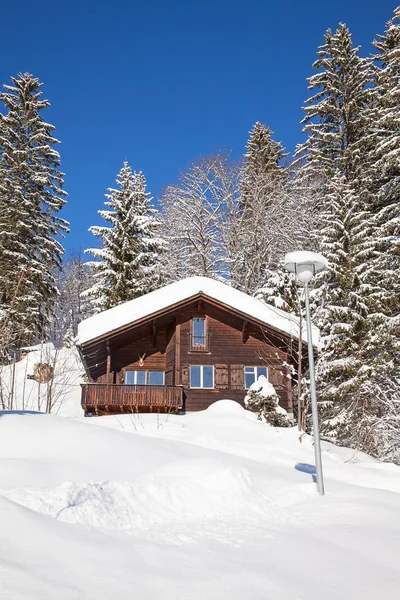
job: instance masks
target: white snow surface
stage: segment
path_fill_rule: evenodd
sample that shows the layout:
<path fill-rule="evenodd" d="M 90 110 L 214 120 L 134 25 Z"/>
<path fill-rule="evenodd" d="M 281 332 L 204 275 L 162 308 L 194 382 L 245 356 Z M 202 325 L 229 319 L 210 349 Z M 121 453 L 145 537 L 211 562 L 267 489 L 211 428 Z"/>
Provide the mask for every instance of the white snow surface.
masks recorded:
<path fill-rule="evenodd" d="M 400 547 L 400 467 L 381 463 L 356 451 L 322 444 L 327 496 L 319 497 L 313 480 L 314 464 L 312 440 L 295 429 L 275 429 L 256 420 L 253 414 L 225 399 L 202 412 L 183 416 L 146 414 L 74 419 L 36 413 L 0 412 L 0 597 L 15 600 L 124 600 L 128 598 L 175 600 L 295 600 L 394 600 L 398 598 Z"/>
<path fill-rule="evenodd" d="M 271 396 L 275 396 L 279 401 L 279 398 L 273 385 L 263 374 L 250 386 L 250 390 L 259 392 L 264 398 Z"/>
<path fill-rule="evenodd" d="M 286 254 L 284 259 L 285 264 L 294 264 L 317 263 L 321 267 L 325 268 L 328 264 L 328 260 L 321 254 L 310 251 L 295 251 Z"/>
<path fill-rule="evenodd" d="M 260 321 L 296 338 L 299 336 L 299 319 L 295 316 L 289 314 L 282 310 L 266 304 L 248 295 L 225 284 L 207 277 L 192 277 L 179 281 L 95 315 L 81 322 L 78 329 L 77 344 L 80 345 L 132 323 L 166 308 L 171 305 L 190 298 L 201 292 L 207 296 Z M 318 329 L 314 327 L 313 336 L 314 345 L 318 343 L 319 335 Z M 305 331 L 302 339 L 307 340 Z"/>
<path fill-rule="evenodd" d="M 13 364 L 1 366 L 1 377 L 0 382 L 2 397 L 5 407 L 20 410 L 46 411 L 47 400 L 51 402 L 52 406 L 51 413 L 73 418 L 83 416 L 83 411 L 81 407 L 81 383 L 84 383 L 84 368 L 76 347 L 63 347 L 58 349 L 51 343 L 23 348 L 27 353 L 22 359 Z M 39 385 L 36 380 L 27 378 L 33 375 L 35 364 L 48 364 L 54 368 L 54 379 L 48 383 Z"/>

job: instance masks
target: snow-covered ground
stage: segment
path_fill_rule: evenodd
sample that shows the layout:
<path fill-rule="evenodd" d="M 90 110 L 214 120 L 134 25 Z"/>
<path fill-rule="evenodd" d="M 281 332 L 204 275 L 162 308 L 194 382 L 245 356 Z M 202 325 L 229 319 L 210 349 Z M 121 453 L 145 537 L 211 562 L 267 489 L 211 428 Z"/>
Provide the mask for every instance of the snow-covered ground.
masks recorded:
<path fill-rule="evenodd" d="M 237 405 L 224 401 L 203 412 L 184 416 L 146 415 L 72 419 L 40 414 L 0 413 L 0 597 L 8 599 L 66 599 L 213 600 L 273 599 L 278 600 L 340 600 L 397 599 L 400 580 L 400 468 L 389 464 L 381 464 L 362 454 L 325 444 L 323 453 L 327 495 L 319 498 L 313 480 L 313 448 L 309 437 L 300 438 L 296 429 L 274 429 L 260 422 Z"/>
<path fill-rule="evenodd" d="M 83 416 L 83 411 L 80 404 L 81 398 L 81 383 L 84 383 L 84 367 L 76 347 L 68 347 L 56 348 L 50 343 L 31 347 L 24 357 L 16 363 L 2 366 L 0 371 L 1 393 L 1 398 L 6 408 L 12 408 L 16 410 L 33 410 L 46 412 L 46 404 L 51 403 L 51 412 L 60 416 L 75 417 Z M 40 383 L 28 377 L 33 376 L 37 364 L 46 364 L 54 369 L 54 378 L 47 383 Z"/>

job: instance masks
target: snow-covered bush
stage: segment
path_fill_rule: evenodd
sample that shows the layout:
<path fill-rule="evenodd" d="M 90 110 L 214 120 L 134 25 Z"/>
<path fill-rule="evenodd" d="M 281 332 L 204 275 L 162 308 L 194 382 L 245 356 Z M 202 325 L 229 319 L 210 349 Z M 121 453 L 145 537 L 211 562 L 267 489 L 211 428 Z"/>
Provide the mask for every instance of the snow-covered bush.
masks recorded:
<path fill-rule="evenodd" d="M 273 385 L 269 382 L 265 376 L 261 375 L 250 387 L 244 401 L 246 408 L 258 413 L 258 418 L 263 421 L 275 427 L 288 427 L 291 425 L 286 410 L 279 406 L 279 398 Z"/>

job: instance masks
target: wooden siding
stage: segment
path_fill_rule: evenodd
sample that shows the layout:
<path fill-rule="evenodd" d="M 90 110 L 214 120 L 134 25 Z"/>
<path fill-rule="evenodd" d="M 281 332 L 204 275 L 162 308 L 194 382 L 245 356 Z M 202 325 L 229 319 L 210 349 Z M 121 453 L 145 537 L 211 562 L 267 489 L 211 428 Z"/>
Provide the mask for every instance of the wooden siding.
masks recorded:
<path fill-rule="evenodd" d="M 96 345 L 86 350 L 94 352 L 96 363 L 92 362 L 90 370 L 91 381 L 99 383 L 107 383 L 107 356 L 104 350 L 109 346 L 110 356 L 110 383 L 123 384 L 125 371 L 130 370 L 159 370 L 165 372 L 165 385 L 170 386 L 183 385 L 186 410 L 203 410 L 216 400 L 227 398 L 235 400 L 242 404 L 246 393 L 244 386 L 244 366 L 267 366 L 269 379 L 279 394 L 282 406 L 292 412 L 292 384 L 287 363 L 292 362 L 292 353 L 297 347 L 297 341 L 293 341 L 287 336 L 279 335 L 273 330 L 251 322 L 231 311 L 204 300 L 200 305 L 198 301 L 181 308 L 174 314 L 169 313 L 149 321 L 102 342 L 104 349 Z M 190 338 L 193 316 L 205 316 L 207 320 L 207 332 L 210 344 L 208 352 L 191 351 Z M 215 389 L 190 389 L 190 365 L 210 365 L 214 367 L 214 381 Z"/>
<path fill-rule="evenodd" d="M 165 381 L 166 385 L 175 385 L 175 352 L 176 340 L 175 329 L 171 326 L 168 336 L 168 340 L 166 350 L 165 376 Z"/>
<path fill-rule="evenodd" d="M 167 332 L 164 330 L 157 333 L 157 341 L 159 349 L 153 347 L 153 339 L 151 335 L 139 340 L 131 342 L 121 347 L 111 347 L 111 369 L 113 373 L 113 377 L 112 381 L 116 384 L 124 384 L 125 371 L 130 370 L 153 370 L 166 371 L 166 362 Z M 97 379 L 95 383 L 107 383 L 106 373 Z M 142 358 L 143 364 L 140 363 Z"/>
<path fill-rule="evenodd" d="M 186 410 L 203 410 L 214 401 L 225 398 L 230 398 L 243 404 L 246 391 L 244 387 L 244 366 L 267 366 L 270 380 L 276 388 L 281 400 L 281 405 L 287 410 L 292 411 L 291 380 L 287 377 L 288 367 L 282 365 L 287 362 L 287 353 L 266 341 L 264 332 L 260 327 L 247 325 L 245 337 L 243 333 L 243 320 L 235 317 L 227 312 L 204 304 L 203 314 L 207 316 L 207 331 L 210 335 L 210 352 L 192 352 L 190 346 L 191 318 L 199 315 L 198 310 L 186 311 L 180 315 L 182 323 L 180 328 L 181 342 L 180 349 L 181 359 L 182 381 L 186 397 Z M 191 365 L 209 365 L 214 366 L 214 390 L 204 389 L 190 389 L 190 379 L 189 370 Z"/>

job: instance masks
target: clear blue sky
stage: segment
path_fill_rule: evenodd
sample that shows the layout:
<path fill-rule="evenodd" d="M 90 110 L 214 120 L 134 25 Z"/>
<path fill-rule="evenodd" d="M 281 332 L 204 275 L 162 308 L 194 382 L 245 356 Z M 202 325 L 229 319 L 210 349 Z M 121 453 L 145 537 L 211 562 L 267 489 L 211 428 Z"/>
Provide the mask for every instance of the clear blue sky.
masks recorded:
<path fill-rule="evenodd" d="M 99 221 L 96 211 L 103 206 L 105 189 L 113 184 L 116 175 L 126 158 L 135 170 L 142 170 L 147 178 L 149 190 L 156 198 L 165 184 L 173 182 L 190 161 L 215 151 L 231 149 L 235 158 L 243 153 L 249 130 L 257 119 L 268 124 L 290 152 L 301 139 L 302 102 L 307 98 L 307 78 L 326 29 L 336 27 L 339 21 L 345 22 L 353 33 L 354 43 L 362 45 L 362 54 L 369 54 L 375 33 L 384 31 L 385 22 L 390 19 L 399 0 L 310 0 L 281 2 L 266 0 L 143 0 L 83 1 L 47 0 L 16 0 L 2 3 L 0 38 L 1 47 L 0 83 L 8 82 L 11 75 L 28 70 L 44 82 L 44 93 L 53 105 L 42 115 L 56 126 L 69 202 L 64 214 L 71 224 L 71 233 L 65 241 L 66 250 L 82 250 L 98 242 L 86 229 Z"/>

